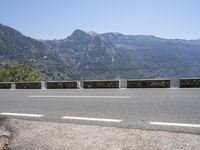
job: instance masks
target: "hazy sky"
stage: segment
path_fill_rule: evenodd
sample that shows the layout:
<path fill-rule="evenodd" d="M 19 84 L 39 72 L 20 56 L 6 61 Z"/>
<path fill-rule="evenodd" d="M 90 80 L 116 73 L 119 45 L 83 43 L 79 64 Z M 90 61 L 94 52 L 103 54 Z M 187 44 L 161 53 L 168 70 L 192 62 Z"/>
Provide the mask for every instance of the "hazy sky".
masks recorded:
<path fill-rule="evenodd" d="M 98 33 L 111 32 L 120 32 L 120 33 L 136 35 L 138 34 L 153 35 L 166 38 L 200 39 L 200 0 L 0 0 L 0 23 L 10 26 L 18 30 L 24 34 L 31 37 L 41 39 L 60 39 L 68 36 L 76 29 L 81 29 L 87 31 L 94 31 Z"/>

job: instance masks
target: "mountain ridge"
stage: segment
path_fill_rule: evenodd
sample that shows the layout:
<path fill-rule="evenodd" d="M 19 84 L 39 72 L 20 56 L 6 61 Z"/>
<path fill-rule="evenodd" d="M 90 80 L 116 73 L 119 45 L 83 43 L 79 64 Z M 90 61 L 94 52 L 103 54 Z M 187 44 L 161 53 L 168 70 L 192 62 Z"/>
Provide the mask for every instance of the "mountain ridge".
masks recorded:
<path fill-rule="evenodd" d="M 38 40 L 25 36 L 18 31 L 7 26 L 0 24 L 0 61 L 6 63 L 17 63 L 22 62 L 27 58 L 32 58 L 36 59 L 35 67 L 42 69 L 44 74 L 48 72 L 48 78 L 56 80 L 67 79 L 94 79 L 135 78 L 145 78 L 168 77 L 174 78 L 192 76 L 200 76 L 200 40 L 169 39 L 165 39 L 150 35 L 125 35 L 120 33 L 112 32 L 100 34 L 92 31 L 88 32 L 78 29 L 74 31 L 71 35 L 63 39 L 57 40 Z M 48 58 L 44 60 L 44 55 Z"/>

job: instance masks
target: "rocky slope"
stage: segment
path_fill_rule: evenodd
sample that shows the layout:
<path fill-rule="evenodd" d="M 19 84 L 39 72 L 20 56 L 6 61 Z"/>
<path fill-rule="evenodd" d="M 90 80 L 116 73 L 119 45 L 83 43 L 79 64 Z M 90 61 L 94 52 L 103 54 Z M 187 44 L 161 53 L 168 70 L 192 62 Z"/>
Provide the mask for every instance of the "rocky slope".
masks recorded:
<path fill-rule="evenodd" d="M 9 27 L 0 24 L 0 60 L 1 64 L 22 62 L 26 59 L 34 59 L 34 67 L 41 69 L 44 73 L 46 72 L 49 78 L 54 80 L 69 79 L 102 79 L 125 78 L 139 78 L 162 77 L 170 77 L 172 78 L 194 76 L 200 76 L 200 40 L 164 39 L 153 36 L 138 35 L 134 36 L 130 35 L 125 35 L 118 33 L 111 33 L 99 34 L 92 32 L 85 32 L 81 30 L 76 30 L 67 38 L 59 40 L 45 40 L 41 41 L 30 38 L 23 35 L 19 32 Z"/>

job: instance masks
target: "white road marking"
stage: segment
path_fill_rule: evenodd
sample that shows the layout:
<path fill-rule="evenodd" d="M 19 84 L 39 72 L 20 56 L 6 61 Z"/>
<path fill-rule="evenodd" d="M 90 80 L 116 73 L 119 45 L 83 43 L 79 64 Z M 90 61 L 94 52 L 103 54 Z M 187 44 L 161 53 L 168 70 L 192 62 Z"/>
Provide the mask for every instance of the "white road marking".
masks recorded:
<path fill-rule="evenodd" d="M 43 115 L 35 114 L 29 114 L 15 113 L 0 113 L 0 115 L 12 116 L 16 116 L 29 117 L 43 117 Z"/>
<path fill-rule="evenodd" d="M 176 87 L 172 87 L 168 89 L 177 90 L 181 88 Z"/>
<path fill-rule="evenodd" d="M 98 118 L 93 118 L 81 117 L 77 117 L 65 116 L 60 118 L 65 119 L 79 120 L 92 121 L 96 121 L 109 122 L 118 122 L 118 123 L 123 121 L 121 120 L 116 119 L 112 119 Z"/>
<path fill-rule="evenodd" d="M 115 99 L 127 99 L 132 97 L 129 96 L 69 96 L 55 95 L 31 95 L 28 97 L 33 98 L 100 98 Z"/>
<path fill-rule="evenodd" d="M 189 127 L 200 128 L 200 124 L 190 124 L 178 123 L 174 123 L 160 122 L 150 122 L 151 125 L 155 125 L 166 126 L 171 126 L 184 127 Z"/>

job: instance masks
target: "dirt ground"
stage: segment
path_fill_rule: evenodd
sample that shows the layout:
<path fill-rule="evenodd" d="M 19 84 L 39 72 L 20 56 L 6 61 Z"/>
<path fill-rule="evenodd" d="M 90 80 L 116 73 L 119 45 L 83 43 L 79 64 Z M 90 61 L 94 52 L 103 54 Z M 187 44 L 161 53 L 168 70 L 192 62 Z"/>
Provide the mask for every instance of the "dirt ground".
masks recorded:
<path fill-rule="evenodd" d="M 0 150 L 5 150 L 6 149 L 8 145 L 8 139 L 9 141 L 10 132 L 5 128 L 6 127 L 2 125 L 0 121 Z"/>
<path fill-rule="evenodd" d="M 0 150 L 5 150 L 8 144 L 8 137 L 2 136 L 0 138 Z"/>
<path fill-rule="evenodd" d="M 135 129 L 127 129 L 111 127 L 104 127 L 87 125 L 83 125 L 62 123 L 43 122 L 20 120 L 13 119 L 5 121 L 6 123 L 12 131 L 12 138 L 9 139 L 9 144 L 8 146 L 9 150 L 200 150 L 200 136 L 192 134 L 177 133 L 157 131 L 150 131 Z M 3 132 L 3 134 L 9 136 L 9 133 L 5 129 L 1 128 L 5 131 L 1 131 L 0 136 Z M 7 139 L 1 139 L 2 142 L 7 144 Z"/>

